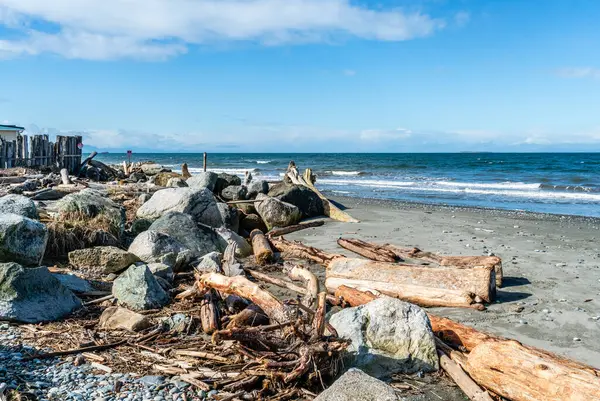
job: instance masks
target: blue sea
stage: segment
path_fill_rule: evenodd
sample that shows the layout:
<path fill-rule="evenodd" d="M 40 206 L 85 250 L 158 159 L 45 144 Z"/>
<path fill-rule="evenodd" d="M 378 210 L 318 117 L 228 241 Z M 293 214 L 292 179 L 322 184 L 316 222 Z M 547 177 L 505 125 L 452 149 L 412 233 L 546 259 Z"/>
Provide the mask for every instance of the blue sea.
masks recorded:
<path fill-rule="evenodd" d="M 300 169 L 311 167 L 317 176 L 317 186 L 329 195 L 397 200 L 424 203 L 481 207 L 600 217 L 600 153 L 519 153 L 383 154 L 228 154 L 208 154 L 208 169 L 217 172 L 226 172 L 243 176 L 245 171 L 251 171 L 253 176 L 268 180 L 280 180 L 290 160 L 294 160 Z M 132 161 L 152 160 L 178 171 L 183 162 L 187 163 L 191 172 L 202 170 L 202 154 L 140 154 L 132 154 Z M 120 163 L 128 157 L 124 154 L 100 154 L 97 159 L 110 163 Z"/>

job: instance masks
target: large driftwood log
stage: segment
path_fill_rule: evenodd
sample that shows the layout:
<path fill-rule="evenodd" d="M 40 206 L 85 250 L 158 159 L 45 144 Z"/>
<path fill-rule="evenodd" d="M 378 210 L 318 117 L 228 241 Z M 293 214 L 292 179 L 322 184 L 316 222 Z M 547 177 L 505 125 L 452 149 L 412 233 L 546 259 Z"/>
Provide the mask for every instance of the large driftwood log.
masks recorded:
<path fill-rule="evenodd" d="M 433 269 L 428 267 L 395 263 L 374 262 L 361 259 L 345 258 L 336 258 L 329 263 L 326 275 L 326 286 L 329 292 L 333 292 L 342 285 L 358 288 L 370 289 L 414 303 L 424 306 L 453 306 L 468 307 L 481 301 L 492 302 L 495 297 L 495 283 L 494 270 L 490 267 L 480 267 L 469 269 L 461 269 L 449 267 L 442 267 Z"/>
<path fill-rule="evenodd" d="M 352 307 L 359 306 L 367 303 L 377 298 L 378 296 L 368 291 L 363 291 L 350 287 L 344 285 L 340 285 L 335 291 L 335 297 L 342 300 L 342 304 L 346 304 Z"/>
<path fill-rule="evenodd" d="M 457 363 L 452 360 L 442 351 L 438 350 L 438 352 L 440 359 L 440 365 L 467 396 L 471 401 L 492 401 L 491 396 L 486 391 L 481 389 L 464 371 Z"/>
<path fill-rule="evenodd" d="M 284 180 L 287 179 L 292 183 L 297 185 L 304 186 L 310 189 L 314 192 L 322 199 L 325 213 L 329 217 L 336 220 L 346 222 L 359 222 L 359 221 L 340 209 L 325 197 L 314 185 L 314 177 L 310 169 L 306 169 L 304 176 L 301 176 L 294 162 L 290 161 L 287 171 L 284 176 Z"/>
<path fill-rule="evenodd" d="M 452 320 L 428 313 L 429 320 L 430 320 L 433 332 L 446 343 L 453 345 L 454 347 L 463 349 L 470 352 L 474 347 L 491 338 L 490 336 L 486 334 Z"/>
<path fill-rule="evenodd" d="M 291 242 L 282 237 L 273 238 L 269 236 L 269 240 L 272 246 L 280 252 L 283 252 L 290 256 L 314 261 L 325 266 L 331 261 L 336 258 L 344 258 L 344 256 L 337 254 L 330 254 L 316 248 L 305 245 L 298 241 Z"/>
<path fill-rule="evenodd" d="M 237 295 L 250 301 L 258 306 L 274 321 L 278 323 L 284 322 L 288 320 L 287 311 L 284 305 L 270 293 L 260 288 L 257 284 L 250 281 L 242 276 L 229 277 L 216 273 L 208 273 L 199 277 L 199 281 L 200 285 L 208 288 L 212 288 L 216 290 L 224 293 Z"/>
<path fill-rule="evenodd" d="M 442 266 L 448 266 L 460 268 L 469 268 L 483 266 L 489 266 L 493 267 L 496 273 L 496 283 L 497 287 L 502 287 L 503 273 L 501 257 L 493 256 L 444 256 L 429 252 L 425 252 L 417 248 L 403 248 L 388 244 L 384 244 L 383 247 L 393 252 L 399 257 L 403 259 L 418 259 L 433 263 Z"/>
<path fill-rule="evenodd" d="M 268 241 L 262 231 L 258 229 L 254 229 L 250 234 L 253 250 L 256 262 L 259 265 L 265 265 L 272 262 L 274 254 Z"/>
<path fill-rule="evenodd" d="M 270 237 L 275 237 L 283 235 L 310 228 L 318 227 L 324 225 L 324 221 L 320 220 L 319 221 L 315 221 L 298 224 L 280 228 L 275 228 L 269 231 L 267 234 Z"/>
<path fill-rule="evenodd" d="M 347 239 L 341 238 L 337 240 L 338 245 L 345 249 L 349 250 L 371 260 L 383 262 L 396 262 L 401 259 L 393 252 L 384 246 L 380 246 L 376 244 L 370 243 L 357 239 Z"/>

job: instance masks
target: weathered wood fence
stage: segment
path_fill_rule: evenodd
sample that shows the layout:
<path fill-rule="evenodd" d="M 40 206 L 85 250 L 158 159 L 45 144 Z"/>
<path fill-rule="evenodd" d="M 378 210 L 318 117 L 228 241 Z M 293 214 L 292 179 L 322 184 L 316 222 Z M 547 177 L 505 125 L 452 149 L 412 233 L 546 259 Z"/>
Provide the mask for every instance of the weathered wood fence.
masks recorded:
<path fill-rule="evenodd" d="M 56 136 L 56 142 L 50 142 L 48 135 L 36 135 L 32 136 L 30 141 L 26 135 L 18 135 L 16 140 L 10 141 L 0 138 L 0 168 L 23 167 L 48 167 L 65 168 L 71 173 L 76 173 L 81 163 L 82 151 L 77 145 L 82 141 L 82 136 Z"/>

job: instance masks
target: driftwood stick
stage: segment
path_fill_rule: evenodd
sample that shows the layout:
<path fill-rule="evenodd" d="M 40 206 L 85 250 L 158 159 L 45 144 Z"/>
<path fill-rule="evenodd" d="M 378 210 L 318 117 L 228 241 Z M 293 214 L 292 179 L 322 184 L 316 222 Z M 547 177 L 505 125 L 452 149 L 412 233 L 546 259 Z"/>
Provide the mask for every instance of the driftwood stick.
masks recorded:
<path fill-rule="evenodd" d="M 317 339 L 322 337 L 326 326 L 325 322 L 326 306 L 326 292 L 321 292 L 318 296 L 317 306 L 315 314 L 313 320 L 313 338 Z"/>
<path fill-rule="evenodd" d="M 98 153 L 95 151 L 93 151 L 86 159 L 85 158 L 75 172 L 75 176 L 79 176 L 80 173 L 82 168 L 92 160 Z"/>
<path fill-rule="evenodd" d="M 215 295 L 214 290 L 210 289 L 204 296 L 201 303 L 200 314 L 202 329 L 204 333 L 210 334 L 219 329 L 218 303 L 216 293 Z"/>
<path fill-rule="evenodd" d="M 362 305 L 367 303 L 377 298 L 377 295 L 375 295 L 371 292 L 365 291 L 361 291 L 357 289 L 343 285 L 336 289 L 335 294 L 335 298 L 342 298 L 343 302 L 353 307 Z"/>
<path fill-rule="evenodd" d="M 293 264 L 286 262 L 284 269 L 287 273 L 289 277 L 293 280 L 304 281 L 306 288 L 305 296 L 303 302 L 304 305 L 310 308 L 315 306 L 316 299 L 319 292 L 319 284 L 318 280 L 314 274 L 307 269 L 303 267 Z"/>
<path fill-rule="evenodd" d="M 452 360 L 442 351 L 438 350 L 438 352 L 440 359 L 440 365 L 448 374 L 471 401 L 493 401 L 491 397 L 486 391 L 481 389 L 463 370 L 457 363 Z"/>
<path fill-rule="evenodd" d="M 65 185 L 71 185 L 72 183 L 69 177 L 68 169 L 64 168 L 60 170 L 61 180 L 62 184 Z"/>
<path fill-rule="evenodd" d="M 264 273 L 249 269 L 245 269 L 246 273 L 253 277 L 257 279 L 265 282 L 279 287 L 288 289 L 294 292 L 305 295 L 307 294 L 307 289 L 297 285 L 289 281 L 276 278 L 268 275 Z M 338 301 L 337 298 L 331 295 L 327 295 L 327 302 L 333 305 L 338 305 Z"/>
<path fill-rule="evenodd" d="M 189 171 L 187 163 L 183 163 L 182 166 L 182 176 L 185 180 L 186 179 L 191 177 L 191 175 Z"/>
<path fill-rule="evenodd" d="M 268 241 L 262 231 L 258 229 L 254 229 L 250 234 L 253 250 L 256 262 L 259 265 L 265 265 L 272 262 L 274 254 Z"/>
<path fill-rule="evenodd" d="M 267 235 L 272 238 L 306 229 L 311 228 L 319 227 L 324 225 L 324 221 L 320 220 L 319 221 L 315 221 L 298 224 L 285 227 L 281 228 L 275 228 L 269 231 Z"/>
<path fill-rule="evenodd" d="M 331 254 L 317 248 L 308 246 L 298 241 L 289 241 L 282 237 L 273 238 L 269 236 L 269 240 L 274 248 L 291 256 L 299 258 L 307 259 L 326 266 L 333 260 L 337 258 L 344 258 L 344 256 L 337 254 Z"/>
<path fill-rule="evenodd" d="M 40 354 L 25 358 L 23 358 L 23 361 L 28 361 L 36 359 L 45 359 L 60 356 L 71 355 L 86 352 L 100 351 L 103 350 L 116 347 L 125 344 L 128 340 L 123 340 L 107 344 L 85 347 L 63 351 L 59 351 L 42 354 Z"/>
<path fill-rule="evenodd" d="M 104 301 L 111 300 L 115 297 L 111 294 L 112 295 L 107 295 L 103 297 L 92 300 L 85 303 L 83 304 L 86 306 L 100 303 Z"/>
<path fill-rule="evenodd" d="M 343 248 L 351 251 L 371 260 L 383 262 L 397 262 L 400 258 L 395 253 L 384 247 L 357 239 L 347 239 L 341 238 L 337 240 L 337 244 Z"/>

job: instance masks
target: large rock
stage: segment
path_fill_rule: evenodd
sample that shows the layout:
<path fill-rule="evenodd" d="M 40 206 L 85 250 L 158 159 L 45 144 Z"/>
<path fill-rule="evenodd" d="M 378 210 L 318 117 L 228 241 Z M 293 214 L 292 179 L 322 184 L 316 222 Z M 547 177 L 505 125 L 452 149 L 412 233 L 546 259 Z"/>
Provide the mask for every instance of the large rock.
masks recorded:
<path fill-rule="evenodd" d="M 188 186 L 184 179 L 180 177 L 171 177 L 167 182 L 165 186 L 168 187 L 188 187 Z"/>
<path fill-rule="evenodd" d="M 112 293 L 119 303 L 133 310 L 144 310 L 161 308 L 169 303 L 170 299 L 169 296 L 163 289 L 147 266 L 143 265 L 132 265 L 113 282 Z"/>
<path fill-rule="evenodd" d="M 93 291 L 94 287 L 90 283 L 90 282 L 77 276 L 73 274 L 62 274 L 56 273 L 52 275 L 63 285 L 67 288 L 75 293 L 84 293 Z"/>
<path fill-rule="evenodd" d="M 59 320 L 82 306 L 81 301 L 68 289 L 64 286 L 50 273 L 46 267 L 25 268 L 15 263 L 2 263 L 0 267 L 0 320 L 5 320 L 29 323 L 36 323 Z"/>
<path fill-rule="evenodd" d="M 38 221 L 16 214 L 6 213 L 0 215 L 0 262 L 16 262 L 25 265 L 39 265 L 44 255 L 48 239 L 48 232 L 46 226 Z"/>
<path fill-rule="evenodd" d="M 229 229 L 235 232 L 239 232 L 239 215 L 237 209 L 231 207 L 225 203 L 218 202 L 217 205 L 223 221 L 224 227 Z"/>
<path fill-rule="evenodd" d="M 267 194 L 269 191 L 269 185 L 267 181 L 263 180 L 257 180 L 251 182 L 247 186 L 247 196 L 250 200 L 251 199 L 255 198 L 259 193 Z"/>
<path fill-rule="evenodd" d="M 401 399 L 392 387 L 384 382 L 368 375 L 361 370 L 352 368 L 348 370 L 327 389 L 320 394 L 314 401 L 400 401 Z"/>
<path fill-rule="evenodd" d="M 318 195 L 307 187 L 283 183 L 274 185 L 269 191 L 268 195 L 276 198 L 284 202 L 297 206 L 302 213 L 303 218 L 320 216 L 324 215 L 324 209 L 323 202 Z"/>
<path fill-rule="evenodd" d="M 264 232 L 262 233 L 268 232 L 265 224 L 261 217 L 255 214 L 249 214 L 244 216 L 240 223 L 240 227 L 250 233 L 253 229 L 258 229 Z"/>
<path fill-rule="evenodd" d="M 142 172 L 147 175 L 150 176 L 156 175 L 162 172 L 170 172 L 171 170 L 162 166 L 162 165 L 154 163 L 146 163 L 141 165 Z"/>
<path fill-rule="evenodd" d="M 247 188 L 241 184 L 236 186 L 229 186 L 225 188 L 221 191 L 222 198 L 229 201 L 234 200 L 243 200 L 247 199 Z"/>
<path fill-rule="evenodd" d="M 168 186 L 169 181 L 175 178 L 181 178 L 183 177 L 179 174 L 174 172 L 160 172 L 152 177 L 152 180 L 155 185 L 164 187 L 168 187 L 169 185 Z"/>
<path fill-rule="evenodd" d="M 173 267 L 174 269 L 178 270 L 192 261 L 193 257 L 193 252 L 175 238 L 167 234 L 152 230 L 148 230 L 139 234 L 133 241 L 128 250 L 131 253 L 135 255 L 145 263 L 163 263 Z"/>
<path fill-rule="evenodd" d="M 177 240 L 193 253 L 193 257 L 200 257 L 210 252 L 216 251 L 221 249 L 217 236 L 211 228 L 203 225 L 198 225 L 193 221 L 191 216 L 183 213 L 175 212 L 169 212 L 153 222 L 149 229 L 150 230 L 167 234 Z"/>
<path fill-rule="evenodd" d="M 96 270 L 101 271 L 106 274 L 113 273 L 117 273 L 125 269 L 135 262 L 139 262 L 140 258 L 134 254 L 123 250 L 113 246 L 99 246 L 97 247 L 82 249 L 69 252 L 68 256 L 70 264 L 82 270 Z"/>
<path fill-rule="evenodd" d="M 109 330 L 124 330 L 134 332 L 146 329 L 146 328 L 150 327 L 151 323 L 149 319 L 145 316 L 122 307 L 115 306 L 106 308 L 99 318 L 100 327 Z"/>
<path fill-rule="evenodd" d="M 0 198 L 0 213 L 10 213 L 20 215 L 32 219 L 37 219 L 39 218 L 37 210 L 34 202 L 30 199 L 24 196 L 20 195 L 9 194 L 4 196 Z"/>
<path fill-rule="evenodd" d="M 137 211 L 137 217 L 155 220 L 169 212 L 178 212 L 188 214 L 197 222 L 205 224 L 214 227 L 219 227 L 223 225 L 222 218 L 218 208 L 213 194 L 208 189 L 184 188 L 168 188 L 156 192 L 149 201 L 143 204 Z"/>
<path fill-rule="evenodd" d="M 214 191 L 217 182 L 218 176 L 215 172 L 201 172 L 195 174 L 187 179 L 186 182 L 189 187 L 196 188 L 200 189 L 205 188 L 209 189 L 210 191 Z"/>
<path fill-rule="evenodd" d="M 235 256 L 241 258 L 247 257 L 253 253 L 252 246 L 242 237 L 236 233 L 232 231 L 225 228 L 220 228 L 216 230 L 218 236 L 221 247 L 224 250 L 231 241 L 237 244 L 237 250 Z"/>
<path fill-rule="evenodd" d="M 123 233 L 126 220 L 125 209 L 121 207 L 111 200 L 104 196 L 100 192 L 90 189 L 86 189 L 77 193 L 67 195 L 56 203 L 57 211 L 64 217 L 70 217 L 87 220 L 100 219 L 109 225 L 111 234 L 119 236 Z"/>
<path fill-rule="evenodd" d="M 275 227 L 284 227 L 298 223 L 301 219 L 302 215 L 298 207 L 275 198 L 270 197 L 263 194 L 259 194 L 256 199 L 261 202 L 255 202 L 255 208 L 269 230 Z"/>
<path fill-rule="evenodd" d="M 206 273 L 210 272 L 221 273 L 222 271 L 222 264 L 223 254 L 218 252 L 212 252 L 203 256 L 198 264 L 194 269 L 202 273 Z"/>
<path fill-rule="evenodd" d="M 439 367 L 438 357 L 434 338 L 429 320 L 425 312 L 418 306 L 390 297 L 382 297 L 363 305 L 352 308 L 345 309 L 333 315 L 329 321 L 341 337 L 350 339 L 352 342 L 347 350 L 346 366 L 358 367 L 371 375 L 378 377 L 386 377 L 396 373 L 414 373 L 419 371 L 430 372 L 437 371 Z"/>
<path fill-rule="evenodd" d="M 214 190 L 215 193 L 220 194 L 224 188 L 234 185 L 241 185 L 241 178 L 235 175 L 230 174 L 226 173 L 219 173 Z"/>

